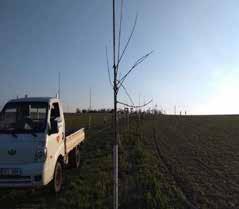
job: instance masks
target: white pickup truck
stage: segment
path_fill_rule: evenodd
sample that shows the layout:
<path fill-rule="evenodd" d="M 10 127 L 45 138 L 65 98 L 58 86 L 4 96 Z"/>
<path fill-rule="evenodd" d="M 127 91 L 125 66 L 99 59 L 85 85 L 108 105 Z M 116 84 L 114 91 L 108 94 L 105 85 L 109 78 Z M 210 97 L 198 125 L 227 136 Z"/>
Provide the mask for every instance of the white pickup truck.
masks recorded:
<path fill-rule="evenodd" d="M 38 187 L 46 185 L 52 182 L 53 188 L 55 192 L 60 192 L 62 187 L 63 177 L 63 170 L 68 164 L 75 167 L 79 167 L 80 157 L 79 146 L 84 141 L 85 137 L 84 129 L 80 129 L 73 133 L 66 133 L 64 116 L 60 100 L 56 98 L 23 98 L 9 101 L 3 108 L 0 117 L 0 187 L 9 187 L 13 188 L 22 187 Z"/>

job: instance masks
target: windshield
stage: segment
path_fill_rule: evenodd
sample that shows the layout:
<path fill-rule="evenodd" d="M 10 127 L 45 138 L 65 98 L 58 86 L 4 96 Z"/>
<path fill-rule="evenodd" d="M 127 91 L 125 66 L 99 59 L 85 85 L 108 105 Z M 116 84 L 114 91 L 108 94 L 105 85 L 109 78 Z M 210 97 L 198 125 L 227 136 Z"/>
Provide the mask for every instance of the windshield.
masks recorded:
<path fill-rule="evenodd" d="M 0 132 L 25 133 L 28 132 L 44 132 L 46 127 L 47 117 L 48 107 L 48 103 L 38 102 L 19 102 L 17 103 L 8 103 L 4 108 L 1 114 L 0 128 Z"/>

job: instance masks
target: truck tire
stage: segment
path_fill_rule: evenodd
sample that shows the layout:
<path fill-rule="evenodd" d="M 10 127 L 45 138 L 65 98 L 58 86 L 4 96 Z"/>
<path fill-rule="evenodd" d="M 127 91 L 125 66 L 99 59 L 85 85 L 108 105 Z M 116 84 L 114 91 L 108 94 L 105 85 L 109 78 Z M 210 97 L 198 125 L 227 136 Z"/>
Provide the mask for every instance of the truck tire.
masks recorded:
<path fill-rule="evenodd" d="M 71 168 L 79 168 L 80 164 L 80 151 L 78 146 L 73 150 L 71 152 L 69 158 L 69 163 Z"/>
<path fill-rule="evenodd" d="M 63 167 L 61 162 L 59 161 L 57 161 L 55 168 L 53 182 L 53 188 L 55 193 L 59 193 L 61 191 L 63 182 Z"/>

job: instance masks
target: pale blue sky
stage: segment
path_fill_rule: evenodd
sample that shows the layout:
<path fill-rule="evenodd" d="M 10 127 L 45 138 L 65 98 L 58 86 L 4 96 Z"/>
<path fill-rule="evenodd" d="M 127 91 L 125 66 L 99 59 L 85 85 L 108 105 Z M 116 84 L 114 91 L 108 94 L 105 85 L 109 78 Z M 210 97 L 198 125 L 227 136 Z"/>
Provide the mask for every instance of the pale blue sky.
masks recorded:
<path fill-rule="evenodd" d="M 141 104 L 145 100 L 153 98 L 154 104 L 172 114 L 175 104 L 178 110 L 186 110 L 191 114 L 239 113 L 238 83 L 239 73 L 239 1 L 231 0 L 125 0 L 123 30 L 123 41 L 125 41 L 131 29 L 136 13 L 139 14 L 137 28 L 122 65 L 122 75 L 135 60 L 149 51 L 154 50 L 154 54 L 135 70 L 127 80 L 126 86 L 137 104 L 141 97 Z M 112 107 L 112 92 L 109 85 L 106 67 L 105 48 L 106 44 L 111 50 L 112 35 L 111 0 L 70 0 L 35 1 L 29 0 L 0 0 L 0 7 L 0 102 L 0 106 L 9 99 L 27 94 L 31 96 L 55 96 L 57 89 L 57 74 L 61 71 L 62 83 L 62 98 L 66 110 L 73 110 L 77 107 L 84 108 L 89 107 L 89 89 L 92 88 L 92 103 L 93 108 Z M 124 94 L 120 94 L 121 100 L 128 102 Z"/>

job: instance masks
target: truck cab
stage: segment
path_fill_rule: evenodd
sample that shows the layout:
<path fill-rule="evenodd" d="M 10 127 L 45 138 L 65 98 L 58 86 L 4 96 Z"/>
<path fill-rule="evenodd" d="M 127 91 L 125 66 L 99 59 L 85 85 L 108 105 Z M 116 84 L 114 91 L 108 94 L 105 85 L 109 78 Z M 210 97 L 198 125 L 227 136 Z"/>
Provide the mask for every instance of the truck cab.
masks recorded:
<path fill-rule="evenodd" d="M 46 185 L 53 180 L 54 191 L 59 192 L 61 189 L 63 174 L 62 170 L 69 161 L 69 157 L 73 152 L 77 155 L 78 145 L 83 139 L 79 140 L 74 138 L 74 145 L 71 149 L 67 150 L 65 131 L 65 122 L 62 107 L 58 98 L 26 98 L 11 100 L 2 109 L 0 119 L 0 187 L 38 187 Z"/>

